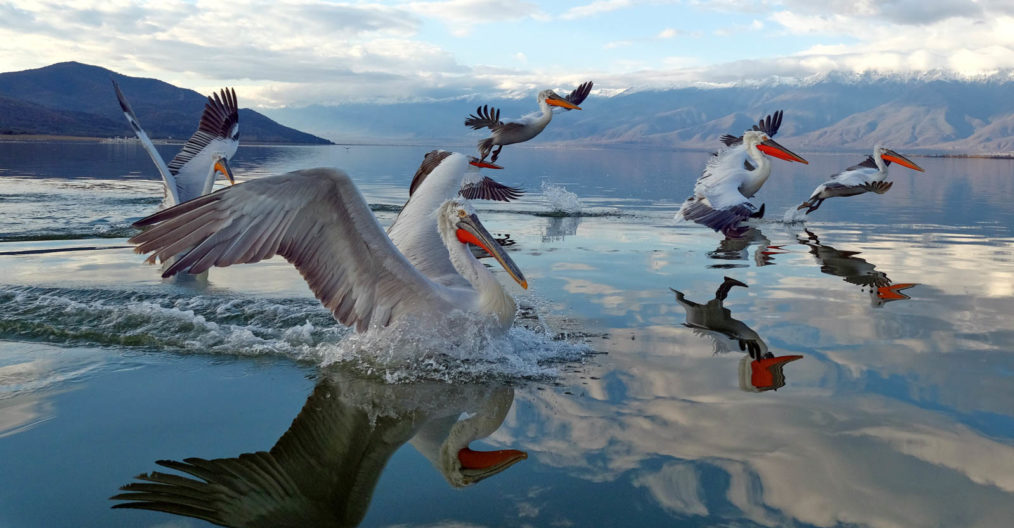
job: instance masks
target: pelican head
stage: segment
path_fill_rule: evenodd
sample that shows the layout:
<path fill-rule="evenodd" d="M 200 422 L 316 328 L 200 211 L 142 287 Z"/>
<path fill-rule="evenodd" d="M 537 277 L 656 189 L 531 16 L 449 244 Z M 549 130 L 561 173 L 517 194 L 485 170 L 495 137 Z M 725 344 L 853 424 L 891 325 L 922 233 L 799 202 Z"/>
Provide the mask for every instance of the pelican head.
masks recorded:
<path fill-rule="evenodd" d="M 228 162 L 228 157 L 222 154 L 215 154 L 213 157 L 213 163 L 212 167 L 213 175 L 220 174 L 228 180 L 231 184 L 235 184 L 234 177 Z M 234 128 L 238 137 L 238 124 Z"/>
<path fill-rule="evenodd" d="M 519 268 L 496 241 L 479 220 L 473 207 L 465 201 L 454 199 L 445 202 L 438 210 L 438 227 L 445 242 L 449 245 L 456 239 L 461 245 L 472 244 L 480 247 L 492 256 L 518 284 L 527 290 L 527 282 Z"/>
<path fill-rule="evenodd" d="M 797 155 L 767 136 L 764 132 L 755 130 L 750 130 L 745 132 L 743 136 L 744 142 L 748 147 L 755 147 L 763 153 L 787 161 L 808 164 L 808 161 Z"/>
<path fill-rule="evenodd" d="M 547 89 L 538 94 L 538 102 L 540 105 L 545 104 L 552 106 L 556 106 L 568 109 L 581 110 L 579 106 L 573 104 L 566 99 L 558 95 L 552 90 Z"/>
<path fill-rule="evenodd" d="M 882 159 L 886 162 L 892 162 L 913 170 L 924 172 L 924 170 L 912 161 L 889 148 L 881 145 L 876 145 L 874 148 L 874 155 Z"/>

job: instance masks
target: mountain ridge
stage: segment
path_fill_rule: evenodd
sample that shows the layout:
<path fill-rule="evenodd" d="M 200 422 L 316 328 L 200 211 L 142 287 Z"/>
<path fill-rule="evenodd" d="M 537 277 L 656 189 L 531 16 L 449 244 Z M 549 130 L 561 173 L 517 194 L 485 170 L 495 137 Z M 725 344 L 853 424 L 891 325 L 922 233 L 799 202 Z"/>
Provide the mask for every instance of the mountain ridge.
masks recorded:
<path fill-rule="evenodd" d="M 15 72 L 0 73 L 0 135 L 38 135 L 107 137 L 124 136 L 133 137 L 133 132 L 124 118 L 111 83 L 111 78 L 119 83 L 145 130 L 153 138 L 183 140 L 195 132 L 207 97 L 195 91 L 174 86 L 161 80 L 123 75 L 105 68 L 71 61 L 54 64 L 46 67 Z M 241 138 L 244 142 L 267 143 L 330 144 L 328 140 L 280 124 L 258 112 L 247 108 L 239 108 Z"/>

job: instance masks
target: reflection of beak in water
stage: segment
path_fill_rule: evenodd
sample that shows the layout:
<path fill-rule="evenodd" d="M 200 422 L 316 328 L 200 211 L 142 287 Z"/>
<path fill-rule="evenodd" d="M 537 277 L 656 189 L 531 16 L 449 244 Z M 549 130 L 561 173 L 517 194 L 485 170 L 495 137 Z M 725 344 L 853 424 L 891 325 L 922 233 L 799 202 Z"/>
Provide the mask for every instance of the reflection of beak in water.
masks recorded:
<path fill-rule="evenodd" d="M 542 237 L 542 242 L 560 242 L 564 240 L 566 236 L 571 236 L 576 235 L 578 227 L 583 219 L 579 216 L 552 216 L 548 218 L 548 223 Z"/>
<path fill-rule="evenodd" d="M 748 356 L 742 358 L 739 365 L 739 385 L 742 390 L 748 392 L 762 392 L 770 390 L 777 390 L 785 385 L 785 376 L 783 370 L 785 364 L 802 358 L 802 355 L 773 356 L 760 359 L 753 359 Z"/>
<path fill-rule="evenodd" d="M 708 337 L 712 340 L 714 353 L 730 352 L 738 349 L 746 354 L 740 362 L 740 389 L 750 392 L 758 392 L 780 388 L 786 384 L 782 369 L 784 364 L 802 358 L 800 355 L 776 356 L 768 350 L 767 345 L 754 330 L 741 321 L 731 317 L 731 311 L 724 307 L 724 301 L 734 286 L 749 287 L 744 283 L 726 276 L 723 283 L 717 288 L 714 299 L 702 304 L 687 300 L 682 292 L 672 289 L 678 302 L 686 311 L 686 321 L 684 325 L 692 329 L 699 335 Z"/>
<path fill-rule="evenodd" d="M 861 252 L 841 250 L 820 243 L 818 236 L 811 231 L 805 230 L 807 237 L 796 237 L 800 243 L 807 246 L 818 262 L 823 273 L 842 277 L 844 281 L 861 287 L 870 293 L 872 305 L 880 307 L 888 301 L 910 299 L 907 295 L 899 293 L 898 291 L 916 286 L 916 282 L 893 285 L 891 279 L 882 271 L 876 270 L 874 265 L 856 256 Z"/>
<path fill-rule="evenodd" d="M 409 440 L 454 487 L 467 486 L 497 474 L 528 456 L 518 450 L 476 451 L 468 447 L 471 441 L 489 436 L 502 424 L 513 402 L 513 389 L 506 385 L 421 383 L 391 385 L 372 380 L 360 379 L 339 371 L 322 372 L 321 378 L 300 413 L 270 451 L 242 454 L 235 458 L 213 459 L 188 458 L 181 462 L 161 460 L 156 463 L 184 474 L 154 472 L 137 476 L 138 482 L 127 484 L 112 500 L 123 500 L 112 507 L 146 509 L 199 518 L 219 525 L 252 527 L 299 526 L 356 526 L 365 518 L 374 489 L 389 458 Z"/>
<path fill-rule="evenodd" d="M 753 226 L 735 236 L 727 236 L 714 251 L 708 253 L 709 258 L 726 261 L 743 260 L 749 260 L 749 246 L 757 246 L 753 256 L 755 265 L 759 267 L 774 264 L 774 255 L 785 253 L 781 246 L 770 246 L 771 241 L 758 229 Z M 728 263 L 711 265 L 707 267 L 717 269 L 725 269 L 743 267 L 749 267 L 745 264 Z"/>

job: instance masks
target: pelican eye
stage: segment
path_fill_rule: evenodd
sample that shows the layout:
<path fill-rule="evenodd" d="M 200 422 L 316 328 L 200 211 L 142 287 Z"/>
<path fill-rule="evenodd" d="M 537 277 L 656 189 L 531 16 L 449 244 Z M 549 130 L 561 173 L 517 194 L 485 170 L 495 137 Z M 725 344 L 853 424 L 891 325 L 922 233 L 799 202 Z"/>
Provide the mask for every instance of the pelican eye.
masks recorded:
<path fill-rule="evenodd" d="M 458 216 L 461 218 L 463 218 L 467 216 L 467 212 L 465 210 L 461 209 L 459 209 L 458 212 Z"/>

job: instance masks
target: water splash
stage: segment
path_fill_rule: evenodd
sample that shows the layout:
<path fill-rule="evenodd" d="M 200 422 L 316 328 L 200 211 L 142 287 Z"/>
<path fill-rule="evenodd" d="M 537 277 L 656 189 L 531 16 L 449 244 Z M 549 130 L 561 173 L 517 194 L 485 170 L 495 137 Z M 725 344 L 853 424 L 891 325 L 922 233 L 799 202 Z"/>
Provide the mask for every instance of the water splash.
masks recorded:
<path fill-rule="evenodd" d="M 785 212 L 781 221 L 786 224 L 790 224 L 803 223 L 807 217 L 805 210 L 798 209 L 795 207 L 789 207 Z"/>
<path fill-rule="evenodd" d="M 257 299 L 186 292 L 101 290 L 0 286 L 0 338 L 61 344 L 113 346 L 175 352 L 250 356 L 272 355 L 323 365 L 340 363 L 395 383 L 423 379 L 454 381 L 496 378 L 542 378 L 556 376 L 558 363 L 579 360 L 587 352 L 585 345 L 558 340 L 544 329 L 512 328 L 504 335 L 480 317 L 461 313 L 440 328 L 403 318 L 396 327 L 356 334 L 336 321 L 315 299 Z"/>
<path fill-rule="evenodd" d="M 553 213 L 560 213 L 570 215 L 581 213 L 583 208 L 583 204 L 575 193 L 569 191 L 562 185 L 551 184 L 543 181 L 541 185 L 541 189 L 543 196 L 546 201 L 548 206 Z"/>

